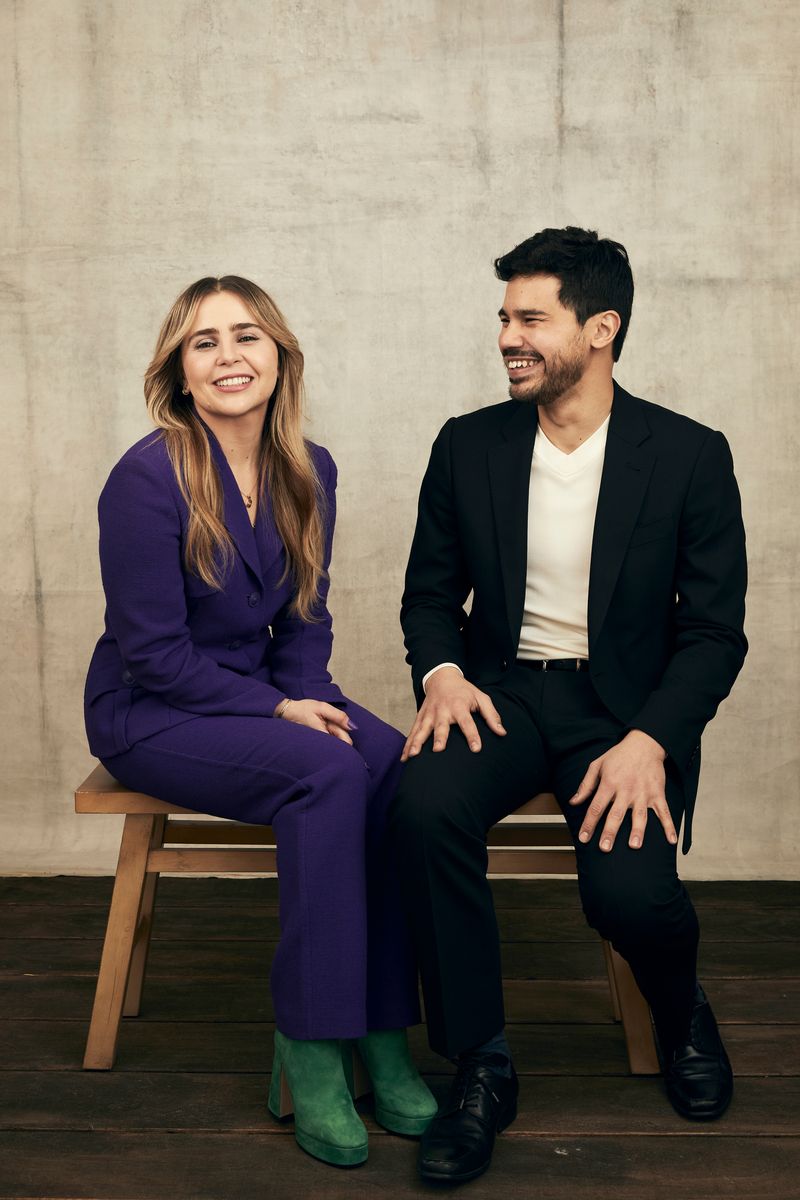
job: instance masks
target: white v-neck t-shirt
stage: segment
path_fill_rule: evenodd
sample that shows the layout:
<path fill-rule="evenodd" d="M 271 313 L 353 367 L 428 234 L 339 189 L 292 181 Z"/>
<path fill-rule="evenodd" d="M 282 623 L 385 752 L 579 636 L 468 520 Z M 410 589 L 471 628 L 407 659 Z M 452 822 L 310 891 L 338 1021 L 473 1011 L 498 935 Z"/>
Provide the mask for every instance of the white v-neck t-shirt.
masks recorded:
<path fill-rule="evenodd" d="M 564 453 L 551 443 L 539 426 L 535 439 L 529 488 L 527 573 L 524 612 L 518 651 L 519 659 L 588 658 L 588 593 L 592 540 L 609 422 L 607 418 L 588 439 L 571 453 Z"/>

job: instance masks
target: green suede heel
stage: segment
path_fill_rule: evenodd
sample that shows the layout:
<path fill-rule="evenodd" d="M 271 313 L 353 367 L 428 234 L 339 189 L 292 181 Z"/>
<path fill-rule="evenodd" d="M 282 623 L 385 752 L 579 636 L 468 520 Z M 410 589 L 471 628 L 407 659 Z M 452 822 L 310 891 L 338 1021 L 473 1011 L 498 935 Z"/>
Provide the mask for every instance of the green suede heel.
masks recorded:
<path fill-rule="evenodd" d="M 357 1040 L 358 1051 L 371 1078 L 375 1097 L 375 1118 L 378 1123 L 391 1132 L 409 1136 L 421 1136 L 437 1112 L 436 1100 L 420 1076 L 410 1056 L 405 1029 L 372 1032 Z"/>
<path fill-rule="evenodd" d="M 272 1075 L 268 1103 L 269 1110 L 279 1120 L 294 1112 L 296 1141 L 309 1154 L 332 1165 L 352 1166 L 365 1162 L 368 1154 L 367 1130 L 354 1108 L 343 1070 L 340 1043 L 335 1040 L 301 1041 L 287 1038 L 276 1030 Z"/>

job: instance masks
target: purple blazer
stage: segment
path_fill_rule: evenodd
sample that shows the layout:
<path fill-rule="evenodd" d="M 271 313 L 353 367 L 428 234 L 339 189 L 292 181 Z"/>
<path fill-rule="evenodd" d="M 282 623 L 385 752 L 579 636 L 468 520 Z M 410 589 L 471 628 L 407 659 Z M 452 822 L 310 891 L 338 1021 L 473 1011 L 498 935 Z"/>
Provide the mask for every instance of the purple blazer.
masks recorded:
<path fill-rule="evenodd" d="M 270 716 L 283 697 L 344 701 L 327 668 L 332 646 L 332 623 L 327 607 L 328 580 L 323 578 L 314 622 L 305 622 L 290 613 L 291 579 L 278 584 L 285 567 L 285 554 L 268 501 L 260 505 L 255 530 L 251 525 L 241 494 L 218 441 L 206 427 L 224 493 L 224 521 L 234 543 L 233 562 L 221 591 L 186 571 L 183 554 L 189 514 L 162 439 L 156 431 L 131 447 L 113 469 L 99 499 L 100 563 L 106 600 L 105 631 L 95 648 L 85 687 L 85 717 L 90 749 L 99 758 L 109 758 L 167 727 L 204 715 Z M 326 498 L 324 567 L 329 566 L 335 518 L 336 466 L 327 450 L 308 442 Z"/>

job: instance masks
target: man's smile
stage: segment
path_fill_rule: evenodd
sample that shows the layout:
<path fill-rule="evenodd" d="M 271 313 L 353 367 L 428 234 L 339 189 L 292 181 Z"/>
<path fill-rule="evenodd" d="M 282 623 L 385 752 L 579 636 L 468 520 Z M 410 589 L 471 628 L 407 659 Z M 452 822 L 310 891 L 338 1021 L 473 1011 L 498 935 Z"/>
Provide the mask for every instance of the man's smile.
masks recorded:
<path fill-rule="evenodd" d="M 544 360 L 539 356 L 525 355 L 505 356 L 505 363 L 508 374 L 511 376 L 517 377 L 529 372 L 539 365 Z"/>

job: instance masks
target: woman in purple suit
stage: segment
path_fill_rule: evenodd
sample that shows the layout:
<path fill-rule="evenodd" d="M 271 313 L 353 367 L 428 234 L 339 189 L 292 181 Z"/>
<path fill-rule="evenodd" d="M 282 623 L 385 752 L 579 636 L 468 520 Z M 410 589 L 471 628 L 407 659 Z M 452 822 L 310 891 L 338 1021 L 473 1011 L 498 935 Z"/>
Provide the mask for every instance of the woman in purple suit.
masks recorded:
<path fill-rule="evenodd" d="M 343 696 L 327 670 L 333 636 L 326 601 L 335 512 L 336 468 L 328 452 L 302 437 L 303 354 L 279 311 L 265 291 L 238 276 L 201 279 L 179 296 L 164 322 L 145 380 L 146 405 L 157 430 L 129 449 L 112 471 L 99 502 L 101 570 L 107 605 L 106 627 L 92 658 L 86 688 L 86 722 L 91 749 L 122 784 L 181 806 L 247 822 L 273 825 L 278 847 L 281 935 L 271 975 L 276 1027 L 270 1109 L 279 1116 L 282 1075 L 292 1092 L 296 1139 L 311 1155 L 342 1166 L 367 1159 L 367 1131 L 354 1109 L 343 1069 L 343 1043 L 355 1038 L 374 1083 L 377 1120 L 396 1133 L 421 1134 L 437 1107 L 407 1054 L 405 1027 L 419 1020 L 415 966 L 386 847 L 386 815 L 401 769 L 402 734 Z"/>

